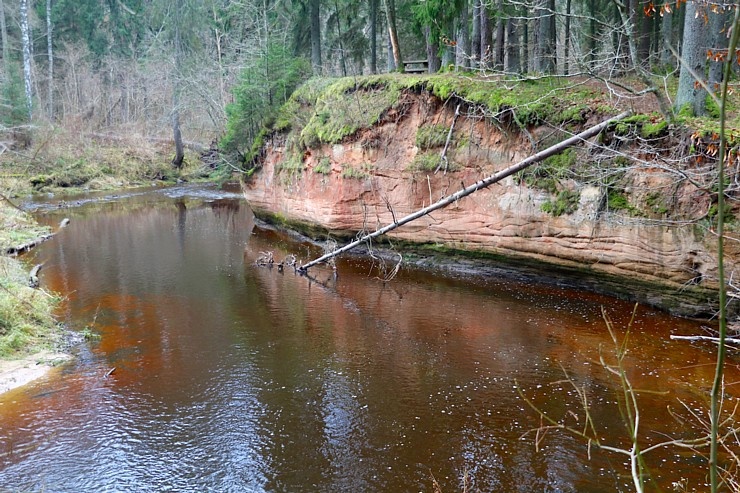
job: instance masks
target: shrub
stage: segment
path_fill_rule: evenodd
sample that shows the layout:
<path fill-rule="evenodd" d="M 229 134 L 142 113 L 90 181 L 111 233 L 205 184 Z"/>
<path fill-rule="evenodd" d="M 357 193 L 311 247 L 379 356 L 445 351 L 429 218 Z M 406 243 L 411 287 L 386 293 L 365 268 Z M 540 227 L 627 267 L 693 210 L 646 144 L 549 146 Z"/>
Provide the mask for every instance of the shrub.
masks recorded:
<path fill-rule="evenodd" d="M 551 214 L 554 218 L 565 214 L 571 214 L 577 210 L 580 198 L 580 193 L 576 191 L 562 190 L 558 194 L 554 201 L 550 200 L 546 201 L 541 207 L 541 211 Z"/>
<path fill-rule="evenodd" d="M 416 146 L 423 150 L 426 150 L 437 147 L 441 147 L 445 144 L 449 130 L 445 125 L 423 125 L 417 130 L 416 139 Z"/>
<path fill-rule="evenodd" d="M 331 165 L 329 157 L 323 157 L 319 162 L 319 164 L 314 168 L 314 172 L 317 173 L 326 175 L 331 173 Z"/>

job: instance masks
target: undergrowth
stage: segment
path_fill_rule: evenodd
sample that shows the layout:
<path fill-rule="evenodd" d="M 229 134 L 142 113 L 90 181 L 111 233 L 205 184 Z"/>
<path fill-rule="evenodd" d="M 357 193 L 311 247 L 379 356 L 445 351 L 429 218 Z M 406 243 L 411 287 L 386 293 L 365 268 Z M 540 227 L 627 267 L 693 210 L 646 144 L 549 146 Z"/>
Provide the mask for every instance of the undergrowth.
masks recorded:
<path fill-rule="evenodd" d="M 550 214 L 555 217 L 563 215 L 571 214 L 577 210 L 580 198 L 580 193 L 576 191 L 566 190 L 561 190 L 554 199 L 549 200 L 542 204 L 541 209 L 542 211 Z"/>
<path fill-rule="evenodd" d="M 9 195 L 17 196 L 34 192 L 58 192 L 71 189 L 98 190 L 113 189 L 131 186 L 182 181 L 204 180 L 215 176 L 218 171 L 204 166 L 196 153 L 187 150 L 184 166 L 181 170 L 175 170 L 171 163 L 173 152 L 171 146 L 154 144 L 134 137 L 124 141 L 109 142 L 87 138 L 62 129 L 48 127 L 36 129 L 30 148 L 4 152 L 0 157 L 0 187 Z"/>

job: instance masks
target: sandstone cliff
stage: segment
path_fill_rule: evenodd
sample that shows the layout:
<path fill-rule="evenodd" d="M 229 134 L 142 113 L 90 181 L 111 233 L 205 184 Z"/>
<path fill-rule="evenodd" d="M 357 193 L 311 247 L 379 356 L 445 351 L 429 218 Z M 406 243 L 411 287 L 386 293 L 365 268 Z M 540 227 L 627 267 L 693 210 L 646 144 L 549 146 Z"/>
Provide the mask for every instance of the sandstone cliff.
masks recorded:
<path fill-rule="evenodd" d="M 392 232 L 392 237 L 414 243 L 491 254 L 490 263 L 509 259 L 539 266 L 543 277 L 563 275 L 582 280 L 584 287 L 631 298 L 684 315 L 708 315 L 714 310 L 716 265 L 715 242 L 707 216 L 713 200 L 691 176 L 699 168 L 691 156 L 678 158 L 679 138 L 663 129 L 646 138 L 638 125 L 626 125 L 601 136 L 595 146 L 584 146 L 560 159 L 504 181 Z M 292 123 L 266 137 L 255 172 L 244 184 L 244 194 L 256 214 L 314 231 L 326 231 L 344 237 L 385 225 L 524 158 L 573 129 L 594 124 L 606 115 L 579 105 L 579 118 L 552 125 L 542 121 L 517 127 L 501 111 L 497 117 L 456 93 L 443 100 L 424 86 L 399 90 L 397 99 L 379 107 L 367 102 L 366 113 L 378 112 L 367 125 L 346 125 L 348 109 L 327 107 L 330 95 L 296 103 Z M 346 134 L 335 141 L 317 136 L 315 117 L 331 126 L 332 110 L 343 114 Z M 384 87 L 375 86 L 339 91 L 347 106 L 361 100 L 359 91 L 383 91 Z M 453 119 L 455 124 L 447 155 L 450 169 L 435 171 Z M 731 273 L 736 255 L 730 251 L 729 262 Z M 462 114 L 455 120 L 454 111 L 459 103 Z"/>

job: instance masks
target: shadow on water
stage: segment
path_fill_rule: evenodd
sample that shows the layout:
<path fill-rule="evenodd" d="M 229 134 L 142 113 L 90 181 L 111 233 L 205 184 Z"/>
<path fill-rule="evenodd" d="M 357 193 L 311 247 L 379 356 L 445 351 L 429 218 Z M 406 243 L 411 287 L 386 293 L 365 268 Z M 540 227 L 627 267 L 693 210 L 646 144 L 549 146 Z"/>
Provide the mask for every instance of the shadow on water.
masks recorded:
<path fill-rule="evenodd" d="M 63 215 L 72 217 L 71 225 L 33 255 L 44 264 L 42 283 L 67 295 L 60 317 L 76 330 L 91 326 L 102 338 L 79 347 L 77 360 L 41 382 L 0 397 L 0 484 L 10 490 L 81 491 L 432 491 L 432 475 L 446 492 L 460 491 L 465 473 L 480 491 L 622 491 L 630 482 L 621 458 L 594 451 L 589 461 L 587 445 L 565 435 L 550 434 L 538 453 L 528 432 L 539 424 L 517 395 L 516 382 L 541 406 L 557 416 L 579 414 L 573 392 L 563 380 L 563 369 L 592 396 L 594 418 L 607 441 L 618 444 L 624 428 L 615 407 L 614 384 L 597 363 L 600 351 L 609 345 L 600 310 L 604 305 L 618 325 L 626 323 L 632 306 L 603 296 L 494 278 L 458 280 L 404 268 L 389 284 L 376 279 L 369 261 L 354 256 L 340 260 L 338 280 L 328 268 L 318 268 L 310 278 L 253 264 L 260 252 L 269 251 L 279 260 L 292 253 L 305 260 L 318 254 L 317 248 L 283 233 L 256 227 L 248 207 L 233 194 L 207 188 L 180 187 L 97 201 L 73 209 L 45 205 L 43 219 L 54 225 Z M 662 392 L 641 396 L 647 438 L 680 433 L 666 409 L 680 398 L 697 406 L 712 374 L 712 354 L 669 341 L 668 334 L 695 332 L 697 324 L 640 307 L 631 340 L 630 377 L 636 387 Z M 664 488 L 679 476 L 700 485 L 702 472 L 693 458 L 671 449 L 648 458 Z M 733 366 L 727 380 L 740 381 L 740 372 Z"/>

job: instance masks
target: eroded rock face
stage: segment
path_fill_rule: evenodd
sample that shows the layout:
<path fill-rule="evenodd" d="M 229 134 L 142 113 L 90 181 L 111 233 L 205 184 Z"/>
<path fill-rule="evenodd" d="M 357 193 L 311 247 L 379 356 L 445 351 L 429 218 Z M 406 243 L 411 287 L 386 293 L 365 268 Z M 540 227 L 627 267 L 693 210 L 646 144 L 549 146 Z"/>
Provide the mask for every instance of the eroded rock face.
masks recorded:
<path fill-rule="evenodd" d="M 554 217 L 541 208 L 553 195 L 527 186 L 512 177 L 393 231 L 390 236 L 411 242 L 435 244 L 455 249 L 483 251 L 519 259 L 528 259 L 581 272 L 596 289 L 604 279 L 601 291 L 608 292 L 620 282 L 625 293 L 638 284 L 633 298 L 686 315 L 711 313 L 717 261 L 711 249 L 715 240 L 699 227 L 689 223 L 658 221 L 605 211 L 606 191 L 600 186 L 571 183 L 581 193 L 577 209 L 573 213 Z M 360 230 L 375 230 L 528 156 L 531 151 L 529 136 L 506 134 L 477 120 L 458 119 L 455 130 L 467 138 L 467 144 L 449 153 L 456 170 L 451 172 L 415 171 L 409 168 L 421 150 L 415 145 L 416 130 L 427 121 L 451 124 L 452 112 L 441 107 L 431 112 L 416 100 L 401 121 L 388 123 L 363 132 L 351 142 L 308 150 L 303 157 L 303 170 L 280 169 L 286 157 L 285 136 L 276 136 L 268 143 L 261 169 L 244 185 L 245 196 L 258 216 L 276 216 L 295 223 L 311 224 L 334 233 L 351 235 Z M 675 181 L 675 177 L 635 172 L 631 182 L 640 190 Z M 696 208 L 698 200 L 689 186 L 673 190 L 674 203 L 684 202 Z"/>

